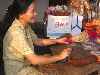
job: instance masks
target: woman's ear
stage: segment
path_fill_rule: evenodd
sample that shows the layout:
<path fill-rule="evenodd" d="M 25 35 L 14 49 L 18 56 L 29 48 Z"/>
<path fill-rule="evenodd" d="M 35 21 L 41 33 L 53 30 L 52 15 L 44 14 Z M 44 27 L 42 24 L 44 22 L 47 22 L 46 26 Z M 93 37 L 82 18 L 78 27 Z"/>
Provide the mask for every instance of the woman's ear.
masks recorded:
<path fill-rule="evenodd" d="M 23 18 L 23 14 L 19 14 L 19 19 L 22 19 Z"/>
<path fill-rule="evenodd" d="M 26 17 L 25 13 L 21 13 L 20 15 L 19 13 L 19 19 L 25 19 Z"/>

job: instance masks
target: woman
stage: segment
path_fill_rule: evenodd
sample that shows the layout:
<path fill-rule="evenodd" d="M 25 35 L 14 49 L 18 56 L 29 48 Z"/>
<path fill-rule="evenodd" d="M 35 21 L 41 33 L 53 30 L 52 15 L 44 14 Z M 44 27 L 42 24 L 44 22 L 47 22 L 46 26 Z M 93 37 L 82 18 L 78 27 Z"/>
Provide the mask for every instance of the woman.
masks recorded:
<path fill-rule="evenodd" d="M 99 64 L 100 62 L 100 50 L 99 52 L 100 48 L 100 19 L 95 19 L 87 23 L 86 24 L 84 28 L 86 29 L 82 32 L 81 33 L 79 36 L 76 36 L 72 37 L 72 41 L 76 42 L 80 42 L 87 43 L 88 45 L 88 41 L 93 47 L 92 46 L 93 50 L 91 50 L 91 54 L 96 56 L 97 59 L 96 60 Z M 94 44 L 94 45 L 93 46 L 93 44 Z M 96 49 L 95 50 L 95 48 L 96 48 Z"/>
<path fill-rule="evenodd" d="M 45 45 L 45 46 L 58 43 L 64 43 L 64 42 L 66 38 L 58 39 L 55 40 L 51 39 L 37 39 L 37 37 L 29 25 L 30 21 L 32 23 L 34 23 L 36 19 L 35 5 L 35 1 L 33 0 L 14 0 L 13 4 L 8 8 L 8 12 L 9 16 L 8 15 L 6 19 L 7 21 L 5 22 L 9 23 L 6 25 L 11 25 L 7 31 L 3 41 L 3 56 L 5 68 L 5 71 L 6 75 L 40 75 L 41 73 L 32 66 L 38 65 L 47 64 L 51 63 L 64 59 L 68 56 L 70 52 L 68 51 L 71 49 L 65 49 L 60 53 L 62 54 L 51 56 L 39 56 L 34 53 L 34 45 L 38 45 L 41 46 Z"/>
<path fill-rule="evenodd" d="M 98 44 L 100 44 L 100 19 L 94 19 L 89 22 L 87 23 L 86 24 L 84 27 L 85 30 L 78 36 L 72 37 L 72 40 L 78 42 L 86 42 L 90 41 L 94 42 Z"/>

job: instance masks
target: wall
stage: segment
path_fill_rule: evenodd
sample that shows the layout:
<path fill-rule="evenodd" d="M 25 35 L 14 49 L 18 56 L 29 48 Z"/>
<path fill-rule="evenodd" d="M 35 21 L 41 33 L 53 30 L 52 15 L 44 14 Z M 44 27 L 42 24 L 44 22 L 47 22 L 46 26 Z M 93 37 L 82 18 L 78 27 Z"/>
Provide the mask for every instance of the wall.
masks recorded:
<path fill-rule="evenodd" d="M 37 8 L 38 18 L 39 22 L 40 20 L 41 22 L 44 15 L 44 12 L 48 6 L 49 4 L 49 0 L 37 0 Z"/>
<path fill-rule="evenodd" d="M 13 0 L 0 0 L 0 22 L 2 20 L 4 15 L 6 13 L 5 9 L 6 10 L 8 6 L 12 3 Z"/>
<path fill-rule="evenodd" d="M 41 21 L 43 17 L 44 13 L 44 12 L 48 6 L 49 2 L 49 0 L 36 0 L 37 4 L 37 12 L 38 14 L 37 18 L 38 16 L 38 21 Z M 3 18 L 3 17 L 6 12 L 5 11 L 10 4 L 11 4 L 13 0 L 0 0 L 0 22 Z"/>

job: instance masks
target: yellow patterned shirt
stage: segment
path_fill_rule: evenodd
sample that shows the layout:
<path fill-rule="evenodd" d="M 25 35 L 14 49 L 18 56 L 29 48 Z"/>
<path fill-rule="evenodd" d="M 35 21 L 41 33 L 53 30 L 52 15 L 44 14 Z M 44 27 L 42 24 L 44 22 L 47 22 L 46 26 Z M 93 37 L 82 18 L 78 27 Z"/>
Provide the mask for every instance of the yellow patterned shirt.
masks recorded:
<path fill-rule="evenodd" d="M 19 20 L 15 19 L 10 27 L 6 33 L 6 34 L 3 41 L 3 54 L 4 64 L 5 74 L 8 75 L 23 75 L 21 74 L 26 75 L 31 75 L 35 74 L 33 75 L 38 75 L 39 71 L 38 73 L 38 70 L 35 70 L 34 67 L 31 66 L 31 62 L 30 64 L 25 58 L 25 55 L 30 54 L 34 54 L 34 50 L 33 41 L 37 39 L 37 37 L 33 31 L 32 30 L 30 26 L 28 25 L 27 27 L 23 27 L 23 26 L 20 22 Z"/>
<path fill-rule="evenodd" d="M 11 26 L 6 33 L 6 34 L 3 41 L 4 56 L 4 59 L 8 59 L 21 60 L 21 62 L 23 58 L 24 60 L 24 56 L 31 53 L 34 54 L 34 51 L 33 40 L 37 39 L 37 36 L 35 34 L 32 30 L 30 26 L 29 25 L 26 27 L 25 27 L 22 25 L 21 24 L 16 18 L 15 20 L 12 24 Z"/>

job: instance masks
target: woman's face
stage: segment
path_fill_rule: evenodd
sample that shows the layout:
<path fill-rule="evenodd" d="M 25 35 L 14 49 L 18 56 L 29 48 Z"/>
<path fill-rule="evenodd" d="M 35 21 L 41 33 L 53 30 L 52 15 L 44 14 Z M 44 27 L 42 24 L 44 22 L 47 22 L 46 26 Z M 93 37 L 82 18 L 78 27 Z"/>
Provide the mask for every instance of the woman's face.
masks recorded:
<path fill-rule="evenodd" d="M 27 22 L 28 23 L 34 23 L 36 21 L 36 17 L 37 13 L 36 14 L 35 4 L 33 2 L 28 8 L 25 13 L 22 14 L 22 16 L 23 20 Z"/>
<path fill-rule="evenodd" d="M 99 36 L 100 34 L 100 19 L 97 19 L 93 21 L 93 24 L 96 25 L 96 31 Z"/>
<path fill-rule="evenodd" d="M 100 34 L 100 26 L 98 26 L 97 28 L 96 26 L 96 31 L 99 36 Z"/>

